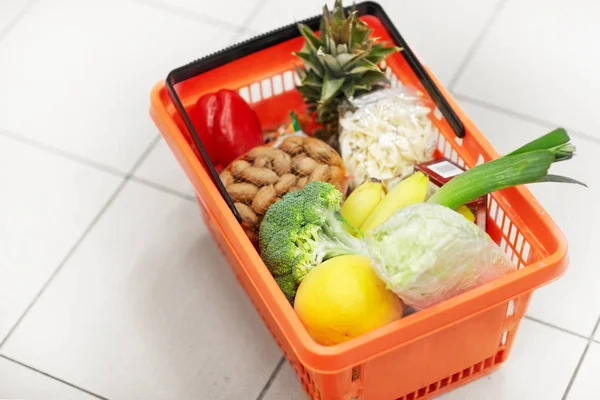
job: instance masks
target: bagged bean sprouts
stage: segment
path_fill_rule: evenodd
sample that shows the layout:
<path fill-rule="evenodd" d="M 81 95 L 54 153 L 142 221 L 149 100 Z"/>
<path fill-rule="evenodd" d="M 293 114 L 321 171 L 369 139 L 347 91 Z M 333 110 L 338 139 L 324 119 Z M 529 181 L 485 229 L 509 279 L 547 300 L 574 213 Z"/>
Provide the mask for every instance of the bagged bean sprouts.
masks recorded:
<path fill-rule="evenodd" d="M 345 166 L 350 176 L 350 187 L 354 188 L 369 179 L 377 179 L 383 182 L 388 190 L 404 178 L 412 174 L 416 164 L 431 160 L 435 149 L 438 132 L 430 117 L 434 107 L 428 105 L 423 97 L 405 87 L 377 91 L 353 100 L 350 109 L 341 111 L 340 122 L 341 131 L 339 136 L 341 154 Z"/>

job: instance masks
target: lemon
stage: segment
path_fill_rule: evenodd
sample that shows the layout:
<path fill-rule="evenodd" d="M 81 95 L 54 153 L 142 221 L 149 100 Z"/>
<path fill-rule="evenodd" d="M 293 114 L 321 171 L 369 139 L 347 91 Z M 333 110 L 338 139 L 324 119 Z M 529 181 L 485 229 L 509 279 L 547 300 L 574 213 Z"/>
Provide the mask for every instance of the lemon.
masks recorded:
<path fill-rule="evenodd" d="M 403 303 L 394 293 L 386 289 L 385 284 L 376 274 L 368 258 L 363 256 L 348 255 L 333 258 L 317 266 L 306 275 L 298 289 L 294 305 L 295 311 L 313 339 L 323 345 L 333 345 L 341 343 L 385 325 L 402 317 Z"/>

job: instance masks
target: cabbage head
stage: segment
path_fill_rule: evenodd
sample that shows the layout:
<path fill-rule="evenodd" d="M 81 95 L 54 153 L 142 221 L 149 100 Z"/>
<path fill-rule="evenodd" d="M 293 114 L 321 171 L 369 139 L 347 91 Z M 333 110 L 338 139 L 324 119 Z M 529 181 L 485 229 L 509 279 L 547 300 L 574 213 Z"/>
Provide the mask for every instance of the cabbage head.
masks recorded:
<path fill-rule="evenodd" d="M 368 253 L 379 276 L 386 282 L 388 289 L 392 290 L 407 304 L 417 310 L 426 308 L 507 274 L 515 268 L 502 251 L 484 231 L 457 212 L 444 206 L 425 203 L 420 203 L 403 208 L 396 212 L 384 223 L 375 229 L 366 233 L 364 240 Z"/>

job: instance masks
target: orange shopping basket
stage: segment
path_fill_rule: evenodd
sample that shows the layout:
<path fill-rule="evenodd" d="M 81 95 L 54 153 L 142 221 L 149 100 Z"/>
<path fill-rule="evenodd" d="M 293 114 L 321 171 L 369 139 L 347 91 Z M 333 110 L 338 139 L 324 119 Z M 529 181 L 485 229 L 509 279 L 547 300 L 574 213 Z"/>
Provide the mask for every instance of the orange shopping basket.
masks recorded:
<path fill-rule="evenodd" d="M 504 190 L 488 196 L 487 231 L 519 268 L 514 273 L 339 345 L 322 347 L 311 339 L 240 225 L 238 215 L 202 145 L 187 113 L 201 95 L 224 88 L 238 90 L 257 112 L 265 128 L 284 123 L 291 110 L 305 111 L 302 96 L 295 90 L 296 78 L 292 65 L 297 61 L 291 52 L 300 50 L 303 41 L 295 25 L 290 25 L 209 56 L 172 71 L 165 81 L 155 85 L 151 97 L 151 116 L 195 188 L 206 223 L 244 289 L 298 376 L 311 399 L 332 400 L 410 400 L 434 397 L 487 374 L 505 362 L 533 290 L 558 278 L 567 267 L 567 246 L 564 236 L 529 191 L 523 186 Z M 372 1 L 356 5 L 359 15 L 373 30 L 373 35 L 403 48 L 402 52 L 389 56 L 384 67 L 393 86 L 410 85 L 422 91 L 438 107 L 431 117 L 439 132 L 437 157 L 444 156 L 467 168 L 500 156 L 432 74 L 421 65 L 381 7 Z M 320 16 L 302 22 L 317 31 Z"/>

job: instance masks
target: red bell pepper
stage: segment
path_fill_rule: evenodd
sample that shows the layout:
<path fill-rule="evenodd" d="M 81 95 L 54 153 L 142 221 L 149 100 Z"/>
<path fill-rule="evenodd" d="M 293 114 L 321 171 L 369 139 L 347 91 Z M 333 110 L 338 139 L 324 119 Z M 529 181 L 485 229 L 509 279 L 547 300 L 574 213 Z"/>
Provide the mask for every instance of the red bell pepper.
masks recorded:
<path fill-rule="evenodd" d="M 264 144 L 264 139 L 259 119 L 256 113 L 236 91 L 222 89 L 217 92 L 203 95 L 197 102 L 192 113 L 192 121 L 210 159 L 214 165 L 225 166 L 254 147 Z"/>

